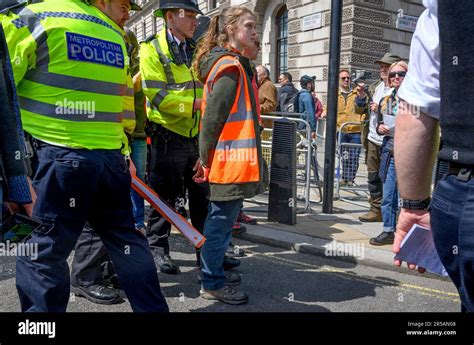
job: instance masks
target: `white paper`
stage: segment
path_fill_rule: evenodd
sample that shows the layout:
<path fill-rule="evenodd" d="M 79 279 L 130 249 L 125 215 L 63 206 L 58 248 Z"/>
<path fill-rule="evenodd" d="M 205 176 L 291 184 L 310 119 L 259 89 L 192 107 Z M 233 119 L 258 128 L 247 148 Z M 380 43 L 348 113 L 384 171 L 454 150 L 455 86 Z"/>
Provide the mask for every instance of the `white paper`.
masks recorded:
<path fill-rule="evenodd" d="M 395 116 L 391 115 L 385 115 L 384 113 L 383 118 L 383 124 L 391 128 L 395 126 Z"/>
<path fill-rule="evenodd" d="M 435 248 L 431 230 L 424 228 L 417 224 L 414 224 L 402 242 L 399 253 L 395 255 L 395 259 L 415 264 L 420 267 L 425 268 L 427 271 L 444 276 L 448 276 L 447 272 L 444 267 Z"/>

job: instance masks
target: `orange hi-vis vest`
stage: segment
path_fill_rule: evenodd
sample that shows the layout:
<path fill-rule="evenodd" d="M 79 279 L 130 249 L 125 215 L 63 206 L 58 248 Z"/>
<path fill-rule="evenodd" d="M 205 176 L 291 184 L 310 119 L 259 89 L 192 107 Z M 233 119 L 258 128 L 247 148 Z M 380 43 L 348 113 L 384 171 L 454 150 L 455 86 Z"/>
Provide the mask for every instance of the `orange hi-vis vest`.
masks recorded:
<path fill-rule="evenodd" d="M 215 81 L 226 69 L 238 67 L 239 73 L 239 77 L 236 97 L 230 112 L 218 140 L 216 147 L 209 154 L 208 164 L 209 168 L 209 182 L 217 184 L 234 184 L 254 182 L 260 182 L 260 172 L 253 110 L 250 98 L 250 89 L 256 86 L 252 85 L 256 81 L 251 81 L 237 57 L 229 56 L 222 56 L 214 65 L 211 70 L 205 83 L 201 108 L 202 120 L 200 121 L 205 121 L 206 116 L 212 116 L 205 112 L 207 100 L 212 90 Z"/>

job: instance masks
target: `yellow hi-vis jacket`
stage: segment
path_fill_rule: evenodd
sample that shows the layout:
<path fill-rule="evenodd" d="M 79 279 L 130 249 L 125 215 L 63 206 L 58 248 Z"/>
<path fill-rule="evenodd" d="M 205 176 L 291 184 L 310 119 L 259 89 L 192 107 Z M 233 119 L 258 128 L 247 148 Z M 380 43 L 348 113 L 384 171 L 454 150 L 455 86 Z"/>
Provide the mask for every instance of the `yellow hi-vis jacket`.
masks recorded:
<path fill-rule="evenodd" d="M 45 0 L 44 2 L 30 5 L 2 20 L 18 92 L 24 129 L 36 138 L 52 144 L 73 148 L 100 149 L 121 149 L 127 142 L 123 129 L 130 125 L 123 122 L 124 119 L 134 120 L 133 102 L 128 102 L 127 97 L 133 97 L 133 86 L 127 86 L 128 59 L 124 39 L 124 31 L 97 8 L 86 4 L 80 0 Z"/>
<path fill-rule="evenodd" d="M 185 63 L 177 65 L 170 51 L 167 36 L 167 31 L 165 27 L 159 34 L 142 43 L 140 53 L 140 69 L 142 77 L 143 90 L 147 98 L 147 116 L 150 121 L 161 125 L 167 129 L 185 137 L 195 137 L 199 132 L 200 111 L 194 111 L 194 100 L 202 97 L 202 86 L 197 77 Z"/>

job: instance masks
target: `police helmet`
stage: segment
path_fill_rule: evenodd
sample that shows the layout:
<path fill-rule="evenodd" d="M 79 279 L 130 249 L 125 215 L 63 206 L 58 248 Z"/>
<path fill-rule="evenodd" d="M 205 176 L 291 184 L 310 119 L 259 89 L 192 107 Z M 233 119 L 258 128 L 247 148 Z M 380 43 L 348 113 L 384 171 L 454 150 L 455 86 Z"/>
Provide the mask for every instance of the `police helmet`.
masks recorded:
<path fill-rule="evenodd" d="M 134 1 L 130 0 L 131 9 L 129 10 L 136 11 L 141 11 L 142 9 L 142 7 L 137 4 L 136 1 Z"/>
<path fill-rule="evenodd" d="M 163 11 L 161 10 L 176 9 L 182 9 L 186 10 L 191 11 L 198 14 L 203 15 L 201 11 L 198 6 L 197 0 L 159 0 L 159 5 L 158 9 L 154 11 L 154 16 L 161 17 L 163 17 Z"/>

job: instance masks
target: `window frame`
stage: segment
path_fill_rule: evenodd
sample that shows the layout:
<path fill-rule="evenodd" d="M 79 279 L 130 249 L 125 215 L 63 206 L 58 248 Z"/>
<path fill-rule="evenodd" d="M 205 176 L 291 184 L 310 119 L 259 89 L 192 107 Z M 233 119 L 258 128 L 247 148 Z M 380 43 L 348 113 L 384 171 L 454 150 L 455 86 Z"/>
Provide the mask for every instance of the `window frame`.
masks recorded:
<path fill-rule="evenodd" d="M 275 18 L 275 23 L 276 33 L 275 37 L 276 49 L 276 56 L 275 54 L 276 63 L 275 74 L 276 72 L 275 80 L 278 80 L 278 76 L 283 73 L 288 71 L 288 9 L 286 5 L 283 5 L 277 12 Z M 284 63 L 282 66 L 282 58 Z"/>

